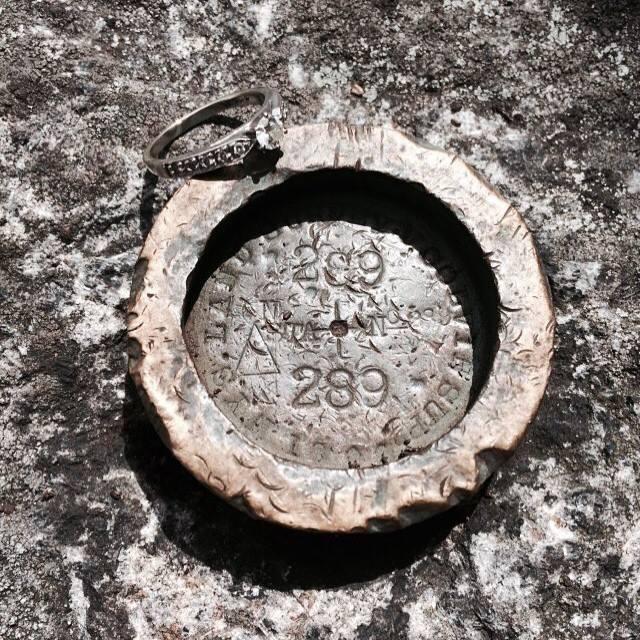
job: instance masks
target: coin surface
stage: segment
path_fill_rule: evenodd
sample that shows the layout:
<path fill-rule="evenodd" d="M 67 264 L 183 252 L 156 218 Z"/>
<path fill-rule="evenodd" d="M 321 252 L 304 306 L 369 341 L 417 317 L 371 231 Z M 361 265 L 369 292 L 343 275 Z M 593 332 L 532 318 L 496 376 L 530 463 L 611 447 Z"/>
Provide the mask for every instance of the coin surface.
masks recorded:
<path fill-rule="evenodd" d="M 293 224 L 249 240 L 211 274 L 191 312 L 186 327 L 187 341 L 200 377 L 219 408 L 248 439 L 277 456 L 305 464 L 333 468 L 368 467 L 396 460 L 404 453 L 424 447 L 455 425 L 461 418 L 469 401 L 473 366 L 471 332 L 462 304 L 467 286 L 455 255 L 441 256 L 434 267 L 434 249 L 419 230 L 409 245 L 398 234 L 343 220 L 317 220 Z"/>
<path fill-rule="evenodd" d="M 293 126 L 286 135 L 277 169 L 257 181 L 189 181 L 171 198 L 149 233 L 135 270 L 128 319 L 130 372 L 161 438 L 185 467 L 213 492 L 254 516 L 296 528 L 332 532 L 376 532 L 410 524 L 449 507 L 476 491 L 521 440 L 539 405 L 549 375 L 555 322 L 548 288 L 531 235 L 518 212 L 456 155 L 418 143 L 391 129 L 330 125 Z"/>

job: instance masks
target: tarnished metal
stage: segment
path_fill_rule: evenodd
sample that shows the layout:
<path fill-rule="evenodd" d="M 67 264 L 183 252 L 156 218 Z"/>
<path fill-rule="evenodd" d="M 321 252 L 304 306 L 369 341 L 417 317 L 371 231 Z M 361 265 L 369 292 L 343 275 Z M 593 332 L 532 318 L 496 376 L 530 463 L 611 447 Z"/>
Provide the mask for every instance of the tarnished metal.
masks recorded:
<path fill-rule="evenodd" d="M 461 419 L 469 400 L 472 374 L 472 350 L 470 329 L 459 300 L 468 288 L 460 268 L 449 282 L 442 282 L 457 261 L 450 255 L 439 271 L 395 234 L 348 222 L 316 220 L 285 227 L 247 242 L 209 278 L 186 324 L 186 335 L 197 371 L 219 407 L 242 434 L 266 450 L 287 460 L 329 468 L 362 468 L 396 460 L 405 452 L 424 448 Z"/>
<path fill-rule="evenodd" d="M 257 184 L 247 179 L 233 182 L 189 182 L 173 197 L 150 232 L 138 263 L 129 316 L 131 372 L 167 445 L 190 471 L 215 492 L 254 515 L 295 527 L 331 531 L 374 531 L 406 525 L 454 504 L 464 493 L 473 492 L 520 439 L 537 408 L 548 378 L 554 323 L 548 291 L 529 232 L 515 210 L 453 154 L 421 146 L 394 130 L 317 125 L 292 128 L 283 142 L 283 157 L 276 171 Z"/>

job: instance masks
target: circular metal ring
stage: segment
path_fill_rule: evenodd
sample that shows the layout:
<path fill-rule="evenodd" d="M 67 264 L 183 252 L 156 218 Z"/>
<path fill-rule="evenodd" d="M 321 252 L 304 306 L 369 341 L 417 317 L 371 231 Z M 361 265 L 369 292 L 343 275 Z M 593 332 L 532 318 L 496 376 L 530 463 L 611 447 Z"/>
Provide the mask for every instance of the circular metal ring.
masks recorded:
<path fill-rule="evenodd" d="M 234 166 L 240 164 L 256 145 L 265 151 L 279 148 L 279 133 L 283 130 L 285 114 L 280 96 L 276 90 L 263 87 L 256 87 L 224 96 L 188 114 L 171 124 L 150 143 L 144 152 L 144 160 L 149 169 L 156 175 L 164 178 L 187 177 L 210 172 L 220 168 Z M 166 151 L 177 139 L 196 127 L 210 121 L 212 117 L 229 109 L 249 104 L 258 104 L 259 107 L 249 121 L 232 131 L 209 146 L 187 153 L 165 158 Z"/>
<path fill-rule="evenodd" d="M 319 124 L 291 128 L 283 143 L 283 156 L 277 168 L 257 184 L 248 179 L 231 182 L 191 181 L 181 188 L 162 211 L 145 242 L 136 268 L 128 317 L 130 372 L 161 437 L 180 462 L 209 489 L 249 514 L 295 528 L 335 532 L 378 531 L 405 526 L 453 506 L 480 486 L 522 439 L 540 404 L 549 375 L 555 323 L 549 290 L 532 237 L 518 211 L 454 154 L 420 144 L 395 130 L 372 127 L 353 127 Z M 279 456 L 265 449 L 236 428 L 204 384 L 184 337 L 183 312 L 195 268 L 205 254 L 213 230 L 240 209 L 283 187 L 294 178 L 334 169 L 387 175 L 439 201 L 473 238 L 495 284 L 497 324 L 490 367 L 475 399 L 459 422 L 432 442 L 386 464 L 356 468 L 321 468 Z M 426 221 L 432 212 L 425 206 L 421 213 Z"/>

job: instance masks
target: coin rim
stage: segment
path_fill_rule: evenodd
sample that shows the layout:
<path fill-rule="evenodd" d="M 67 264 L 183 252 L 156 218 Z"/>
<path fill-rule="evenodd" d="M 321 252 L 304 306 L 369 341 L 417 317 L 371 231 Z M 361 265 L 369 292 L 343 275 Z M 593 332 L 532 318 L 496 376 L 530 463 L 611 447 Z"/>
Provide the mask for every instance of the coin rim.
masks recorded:
<path fill-rule="evenodd" d="M 391 128 L 319 124 L 291 127 L 282 144 L 283 155 L 275 171 L 254 184 L 249 178 L 232 182 L 192 180 L 180 188 L 161 212 L 146 239 L 135 270 L 128 316 L 129 370 L 160 436 L 183 465 L 212 491 L 251 515 L 295 528 L 332 532 L 379 531 L 403 527 L 450 507 L 476 490 L 518 444 L 537 411 L 549 377 L 555 322 L 549 289 L 532 237 L 518 211 L 454 153 L 419 143 Z M 474 405 L 458 424 L 425 450 L 386 465 L 361 469 L 324 469 L 282 460 L 248 441 L 216 406 L 198 375 L 182 334 L 182 313 L 189 277 L 202 254 L 213 228 L 257 193 L 283 183 L 292 175 L 328 168 L 348 168 L 380 172 L 420 185 L 442 201 L 476 238 L 492 269 L 500 301 L 500 343 L 487 379 Z"/>

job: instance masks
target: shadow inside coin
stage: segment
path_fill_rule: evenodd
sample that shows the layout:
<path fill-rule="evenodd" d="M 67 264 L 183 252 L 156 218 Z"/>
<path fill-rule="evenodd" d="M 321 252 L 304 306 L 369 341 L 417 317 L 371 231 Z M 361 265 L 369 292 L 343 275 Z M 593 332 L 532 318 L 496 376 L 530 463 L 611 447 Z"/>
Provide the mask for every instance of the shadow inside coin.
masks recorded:
<path fill-rule="evenodd" d="M 190 475 L 164 446 L 149 422 L 132 381 L 127 377 L 122 432 L 127 460 L 159 520 L 162 531 L 168 540 L 197 561 L 216 571 L 228 571 L 235 582 L 245 581 L 254 585 L 281 590 L 330 588 L 366 582 L 405 567 L 437 550 L 455 526 L 466 521 L 475 509 L 480 494 L 445 513 L 400 531 L 379 534 L 341 535 L 316 534 L 293 530 L 250 518 L 213 495 Z"/>
<path fill-rule="evenodd" d="M 234 258 L 243 264 L 242 273 L 254 268 L 251 263 L 244 264 L 253 240 L 272 237 L 285 228 L 296 229 L 307 224 L 322 226 L 337 222 L 347 225 L 360 225 L 379 233 L 381 239 L 394 235 L 404 243 L 406 252 L 418 254 L 425 263 L 435 270 L 436 280 L 445 285 L 461 307 L 470 331 L 472 344 L 472 382 L 467 410 L 471 407 L 484 383 L 496 352 L 500 305 L 494 277 L 488 260 L 469 231 L 443 203 L 419 186 L 380 173 L 342 169 L 310 172 L 290 177 L 283 184 L 255 194 L 246 205 L 226 216 L 212 232 L 204 252 L 189 278 L 183 314 L 188 347 L 206 338 L 207 328 L 196 336 L 188 318 L 206 283 L 220 271 L 228 272 L 226 262 Z M 312 250 L 302 238 L 301 244 L 287 249 L 301 255 L 301 266 L 310 271 L 321 269 L 317 261 L 312 264 L 303 252 Z M 402 262 L 396 282 L 415 277 L 409 255 L 396 258 Z M 410 309 L 410 313 L 439 313 L 439 309 Z M 253 278 L 274 278 L 273 274 L 254 273 Z M 428 290 L 435 285 L 425 281 L 415 284 Z M 441 322 L 451 327 L 451 316 Z M 337 259 L 349 260 L 349 256 L 339 255 Z M 343 289 L 349 295 L 348 281 Z M 281 269 L 283 260 L 279 259 L 277 268 Z M 290 283 L 292 287 L 304 281 Z"/>

